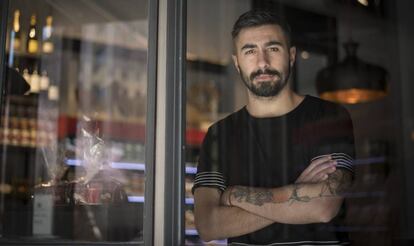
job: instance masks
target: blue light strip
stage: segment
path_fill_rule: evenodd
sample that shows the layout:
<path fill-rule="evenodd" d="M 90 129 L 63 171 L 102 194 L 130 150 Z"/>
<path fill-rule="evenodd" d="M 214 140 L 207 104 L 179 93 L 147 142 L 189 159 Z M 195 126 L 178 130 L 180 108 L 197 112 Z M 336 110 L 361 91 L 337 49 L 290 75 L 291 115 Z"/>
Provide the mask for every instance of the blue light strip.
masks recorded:
<path fill-rule="evenodd" d="M 66 159 L 65 161 L 67 165 L 74 166 L 80 166 L 82 162 L 80 160 L 70 159 Z"/>
<path fill-rule="evenodd" d="M 143 203 L 145 200 L 144 196 L 128 196 L 128 201 L 131 202 Z M 185 198 L 185 203 L 188 204 L 194 204 L 194 199 L 192 198 Z"/>
<path fill-rule="evenodd" d="M 119 169 L 136 170 L 140 170 L 145 171 L 145 164 L 143 163 L 136 163 L 118 162 L 112 162 L 111 165 L 112 168 Z"/>
<path fill-rule="evenodd" d="M 186 229 L 185 232 L 186 235 L 192 235 L 190 236 L 198 235 L 198 233 L 196 229 Z"/>
<path fill-rule="evenodd" d="M 145 200 L 143 196 L 128 196 L 128 200 L 129 202 L 140 203 L 144 203 Z"/>
<path fill-rule="evenodd" d="M 196 174 L 197 172 L 197 167 L 187 166 L 186 166 L 185 170 L 186 168 L 186 173 L 189 174 Z"/>
<path fill-rule="evenodd" d="M 210 245 L 210 243 L 213 245 L 227 245 L 227 240 L 225 239 L 223 240 L 216 240 L 210 241 L 208 245 Z M 186 229 L 185 232 L 186 235 L 189 236 L 198 236 L 198 233 L 196 229 Z M 191 245 L 190 243 L 189 245 Z"/>
<path fill-rule="evenodd" d="M 110 164 L 112 168 L 118 169 L 133 170 L 138 170 L 145 171 L 145 163 L 138 163 L 120 162 L 113 162 Z M 80 166 L 82 165 L 82 161 L 81 160 L 71 159 L 66 159 L 65 161 L 67 165 L 74 166 Z M 185 168 L 187 174 L 196 174 L 197 170 L 197 168 L 196 167 L 188 166 Z"/>

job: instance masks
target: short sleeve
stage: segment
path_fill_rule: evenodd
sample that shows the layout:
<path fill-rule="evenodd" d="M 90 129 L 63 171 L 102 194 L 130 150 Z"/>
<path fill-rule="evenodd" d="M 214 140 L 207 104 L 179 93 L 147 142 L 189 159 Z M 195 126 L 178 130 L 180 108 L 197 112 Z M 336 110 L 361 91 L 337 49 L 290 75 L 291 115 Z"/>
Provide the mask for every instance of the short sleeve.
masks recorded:
<path fill-rule="evenodd" d="M 355 151 L 354 142 L 353 125 L 352 120 L 347 110 L 341 106 L 338 105 L 335 110 L 329 111 L 327 113 L 319 122 L 314 132 L 318 139 L 313 146 L 312 157 L 311 161 L 327 155 L 331 155 L 333 159 L 337 161 L 337 168 L 346 170 L 352 173 L 353 177 L 355 173 L 354 169 Z"/>
<path fill-rule="evenodd" d="M 192 191 L 194 194 L 195 189 L 199 187 L 207 187 L 216 188 L 220 190 L 220 191 L 224 191 L 227 187 L 219 157 L 220 153 L 220 146 L 217 128 L 213 126 L 214 127 L 210 127 L 205 137 L 201 146 L 196 175 L 195 174 L 194 185 Z"/>

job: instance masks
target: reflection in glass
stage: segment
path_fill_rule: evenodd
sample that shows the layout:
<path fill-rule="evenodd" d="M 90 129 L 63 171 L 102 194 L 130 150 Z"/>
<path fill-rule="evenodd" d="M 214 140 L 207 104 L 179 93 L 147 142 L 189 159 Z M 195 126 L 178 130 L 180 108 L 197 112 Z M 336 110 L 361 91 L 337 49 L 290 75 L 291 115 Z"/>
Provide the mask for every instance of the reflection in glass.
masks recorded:
<path fill-rule="evenodd" d="M 403 63 L 410 64 L 408 52 L 410 48 L 407 36 L 408 20 L 412 20 L 405 1 L 320 1 L 310 4 L 306 1 L 227 1 L 210 1 L 192 0 L 188 2 L 187 19 L 187 107 L 186 156 L 187 172 L 185 177 L 186 187 L 186 241 L 190 244 L 200 244 L 201 240 L 195 230 L 191 188 L 195 178 L 194 172 L 188 172 L 189 168 L 193 171 L 200 170 L 200 153 L 204 147 L 200 146 L 208 128 L 213 123 L 238 110 L 245 102 L 245 91 L 231 60 L 232 47 L 230 34 L 231 26 L 240 14 L 250 9 L 265 9 L 286 17 L 292 28 L 292 40 L 298 51 L 292 72 L 291 83 L 293 90 L 303 95 L 318 96 L 315 80 L 318 71 L 343 59 L 346 55 L 342 48 L 342 43 L 347 42 L 351 32 L 353 38 L 361 44 L 360 58 L 382 67 L 389 73 L 391 83 L 387 88 L 387 97 L 365 103 L 342 105 L 349 112 L 353 122 L 353 134 L 355 138 L 355 159 L 353 163 L 355 172 L 352 189 L 346 194 L 345 207 L 337 217 L 339 223 L 334 226 L 327 226 L 329 233 L 348 234 L 351 241 L 357 245 L 390 245 L 408 243 L 413 237 L 407 226 L 412 224 L 408 217 L 412 202 L 408 192 L 414 187 L 406 176 L 412 165 L 412 117 L 410 100 L 412 72 Z M 255 174 L 258 168 L 252 164 L 252 168 L 240 168 L 240 163 L 245 160 L 246 149 L 241 149 L 241 141 L 235 141 L 230 144 L 223 144 L 219 150 L 228 154 L 230 148 L 240 158 L 235 165 L 239 176 Z M 298 128 L 306 128 L 310 136 L 328 135 L 337 136 L 341 128 L 335 121 L 320 125 L 320 130 L 314 125 L 300 124 Z M 378 96 L 355 90 L 345 94 L 340 93 L 342 103 L 361 100 L 354 95 Z M 241 131 L 234 136 L 248 136 L 250 128 L 237 125 L 228 128 Z M 289 126 L 278 134 L 274 138 L 289 134 L 287 130 L 293 126 Z M 283 147 L 301 148 L 299 144 L 284 143 Z M 256 163 L 261 154 L 256 150 L 252 163 Z M 331 140 L 328 145 L 319 147 L 327 149 L 333 146 Z M 277 172 L 273 176 L 283 178 L 282 172 Z M 208 158 L 216 156 L 213 148 Z M 218 227 L 222 233 L 225 229 L 224 225 Z M 289 161 L 286 170 L 293 167 Z M 405 78 L 399 76 L 402 70 Z M 229 166 L 227 158 L 224 167 Z M 269 166 L 278 164 L 275 160 Z M 265 152 L 273 154 L 277 150 Z M 309 163 L 298 161 L 304 165 Z M 316 112 L 312 116 L 318 116 Z"/>
<path fill-rule="evenodd" d="M 146 2 L 137 0 L 117 1 L 34 1 L 21 0 L 11 2 L 7 38 L 7 67 L 6 93 L 1 114 L 1 168 L 0 205 L 2 238 L 31 238 L 35 240 L 74 241 L 142 241 L 145 168 L 145 141 L 147 66 L 147 22 Z"/>
<path fill-rule="evenodd" d="M 190 0 L 187 5 L 187 75 L 186 130 L 186 168 L 185 185 L 186 191 L 185 224 L 186 243 L 190 245 L 197 245 L 202 243 L 195 226 L 194 215 L 194 200 L 192 190 L 196 173 L 201 144 L 209 127 L 215 122 L 243 106 L 246 100 L 244 87 L 239 80 L 240 76 L 234 68 L 231 57 L 232 51 L 231 29 L 234 22 L 241 13 L 248 10 L 251 6 L 250 1 L 241 0 L 235 1 L 214 1 Z M 219 240 L 212 243 L 225 244 L 227 240 Z"/>

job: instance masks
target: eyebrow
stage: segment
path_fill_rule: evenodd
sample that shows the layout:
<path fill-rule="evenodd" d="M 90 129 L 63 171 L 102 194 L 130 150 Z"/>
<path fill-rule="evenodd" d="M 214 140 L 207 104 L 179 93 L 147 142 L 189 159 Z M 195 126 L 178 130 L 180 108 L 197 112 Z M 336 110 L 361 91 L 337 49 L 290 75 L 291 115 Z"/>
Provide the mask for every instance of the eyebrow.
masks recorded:
<path fill-rule="evenodd" d="M 242 50 L 246 49 L 255 48 L 258 46 L 254 44 L 246 44 L 240 49 Z"/>
<path fill-rule="evenodd" d="M 274 41 L 270 41 L 265 43 L 265 47 L 276 45 L 280 46 L 284 46 L 283 45 L 281 42 L 273 40 Z M 240 49 L 242 50 L 246 49 L 255 48 L 258 46 L 254 44 L 246 44 Z"/>
<path fill-rule="evenodd" d="M 270 41 L 266 43 L 265 44 L 266 47 L 276 45 L 283 46 L 283 44 L 281 42 L 277 41 Z"/>

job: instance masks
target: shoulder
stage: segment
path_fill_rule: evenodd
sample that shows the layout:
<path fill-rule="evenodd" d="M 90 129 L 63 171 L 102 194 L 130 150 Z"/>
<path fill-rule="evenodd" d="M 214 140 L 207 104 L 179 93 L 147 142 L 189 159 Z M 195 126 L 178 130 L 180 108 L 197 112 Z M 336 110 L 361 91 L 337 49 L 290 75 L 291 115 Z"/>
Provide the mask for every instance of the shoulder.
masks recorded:
<path fill-rule="evenodd" d="M 307 99 L 305 107 L 306 107 L 307 111 L 314 115 L 315 116 L 317 116 L 321 118 L 338 118 L 345 119 L 343 118 L 349 119 L 351 118 L 349 113 L 348 111 L 343 105 L 322 99 L 317 97 L 311 96 L 308 95 L 306 99 Z"/>
<path fill-rule="evenodd" d="M 216 122 L 209 127 L 208 132 L 209 134 L 218 133 L 224 131 L 226 132 L 232 129 L 234 129 L 240 127 L 246 119 L 245 110 L 244 106 L 243 108 L 237 111 L 232 113 L 221 119 Z"/>
<path fill-rule="evenodd" d="M 312 140 L 318 139 L 322 140 L 323 139 L 327 140 L 333 137 L 348 136 L 353 135 L 353 124 L 352 119 L 347 109 L 342 105 L 311 96 L 307 96 L 306 100 L 306 104 L 303 108 L 301 115 L 301 124 L 300 129 L 308 135 Z"/>

